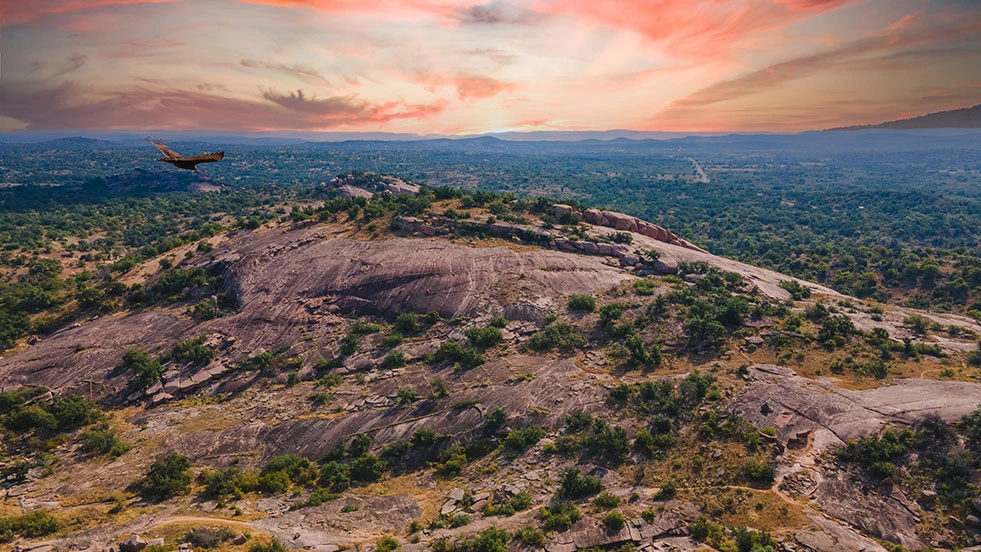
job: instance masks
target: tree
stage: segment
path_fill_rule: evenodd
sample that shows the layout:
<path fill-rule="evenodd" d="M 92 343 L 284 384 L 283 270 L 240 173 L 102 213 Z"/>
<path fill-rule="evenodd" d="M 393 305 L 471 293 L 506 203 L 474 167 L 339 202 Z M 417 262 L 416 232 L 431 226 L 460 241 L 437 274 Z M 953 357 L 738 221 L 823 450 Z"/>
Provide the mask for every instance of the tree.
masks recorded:
<path fill-rule="evenodd" d="M 150 467 L 147 474 L 142 480 L 140 486 L 140 495 L 149 501 L 161 501 L 189 491 L 192 477 L 190 471 L 191 464 L 189 458 L 175 453 L 171 453 L 163 459 L 154 462 Z"/>

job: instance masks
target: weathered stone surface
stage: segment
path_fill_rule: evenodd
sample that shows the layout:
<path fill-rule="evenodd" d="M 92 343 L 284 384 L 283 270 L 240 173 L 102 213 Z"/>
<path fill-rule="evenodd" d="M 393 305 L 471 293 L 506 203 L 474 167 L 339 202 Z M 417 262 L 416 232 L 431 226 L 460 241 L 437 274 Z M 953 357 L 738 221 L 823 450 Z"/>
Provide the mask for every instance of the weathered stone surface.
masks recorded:
<path fill-rule="evenodd" d="M 373 193 L 358 187 L 345 184 L 335 188 L 338 195 L 342 197 L 369 198 L 373 197 Z"/>

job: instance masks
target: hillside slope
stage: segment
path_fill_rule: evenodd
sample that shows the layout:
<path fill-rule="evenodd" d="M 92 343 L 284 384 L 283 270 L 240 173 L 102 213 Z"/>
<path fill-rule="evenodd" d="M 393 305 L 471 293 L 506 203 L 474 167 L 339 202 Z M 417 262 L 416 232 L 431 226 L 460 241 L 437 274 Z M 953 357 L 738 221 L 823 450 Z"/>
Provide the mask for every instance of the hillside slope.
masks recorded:
<path fill-rule="evenodd" d="M 0 537 L 22 547 L 117 549 L 133 532 L 170 546 L 211 535 L 221 549 L 244 550 L 273 536 L 292 550 L 380 549 L 387 535 L 409 550 L 476 550 L 517 534 L 508 547 L 567 551 L 628 545 L 659 550 L 727 549 L 745 542 L 787 550 L 884 550 L 875 538 L 914 548 L 971 545 L 979 538 L 969 519 L 976 488 L 917 471 L 929 415 L 953 424 L 976 409 L 981 389 L 969 364 L 981 326 L 967 318 L 868 304 L 777 273 L 710 255 L 661 228 L 618 214 L 528 200 L 503 207 L 476 194 L 424 195 L 332 199 L 312 207 L 312 217 L 227 232 L 163 271 L 155 258 L 118 277 L 128 282 L 154 270 L 124 310 L 88 318 L 0 359 L 0 421 L 6 429 L 3 515 L 14 520 Z M 894 471 L 836 451 L 885 427 L 912 427 L 917 432 L 885 459 Z M 976 437 L 965 428 L 931 439 L 937 459 L 970 452 Z M 84 416 L 64 402 L 72 393 L 97 402 L 105 414 Z M 167 462 L 175 466 L 165 491 L 150 484 Z M 34 531 L 30 515 L 53 517 L 49 531 Z M 127 446 L 99 448 L 92 432 Z"/>

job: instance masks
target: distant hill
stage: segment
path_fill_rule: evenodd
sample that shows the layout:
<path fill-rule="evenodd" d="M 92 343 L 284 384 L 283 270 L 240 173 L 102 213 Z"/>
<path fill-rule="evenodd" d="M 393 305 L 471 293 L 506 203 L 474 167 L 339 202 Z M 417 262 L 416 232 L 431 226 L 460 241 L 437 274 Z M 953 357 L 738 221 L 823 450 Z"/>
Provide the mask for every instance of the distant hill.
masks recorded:
<path fill-rule="evenodd" d="M 972 107 L 938 112 L 928 114 L 912 118 L 890 121 L 874 125 L 860 125 L 834 128 L 828 130 L 841 131 L 876 129 L 889 129 L 908 130 L 938 128 L 981 128 L 981 104 Z"/>

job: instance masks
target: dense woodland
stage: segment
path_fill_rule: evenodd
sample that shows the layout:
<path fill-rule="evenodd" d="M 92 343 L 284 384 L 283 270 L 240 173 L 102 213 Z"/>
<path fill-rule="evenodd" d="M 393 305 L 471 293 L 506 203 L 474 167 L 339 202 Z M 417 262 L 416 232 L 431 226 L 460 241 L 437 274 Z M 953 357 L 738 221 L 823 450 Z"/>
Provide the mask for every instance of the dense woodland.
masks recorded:
<path fill-rule="evenodd" d="M 547 196 L 619 210 L 653 221 L 712 252 L 821 283 L 858 297 L 981 316 L 981 158 L 976 137 L 942 141 L 869 138 L 865 148 L 823 137 L 729 137 L 672 141 L 628 141 L 564 143 L 515 143 L 486 138 L 459 141 L 314 143 L 270 146 L 173 143 L 178 151 L 226 150 L 226 161 L 204 167 L 201 176 L 160 166 L 150 146 L 81 139 L 0 145 L 0 347 L 9 347 L 21 335 L 58 328 L 72 319 L 56 307 L 74 299 L 82 308 L 115 308 L 132 290 L 103 284 L 136 263 L 235 226 L 253 227 L 265 220 L 288 215 L 289 206 L 322 198 L 321 185 L 340 172 L 367 170 L 393 173 L 431 187 L 450 186 L 508 193 L 514 196 Z M 202 180 L 211 192 L 194 191 Z M 709 176 L 700 179 L 695 163 Z"/>

